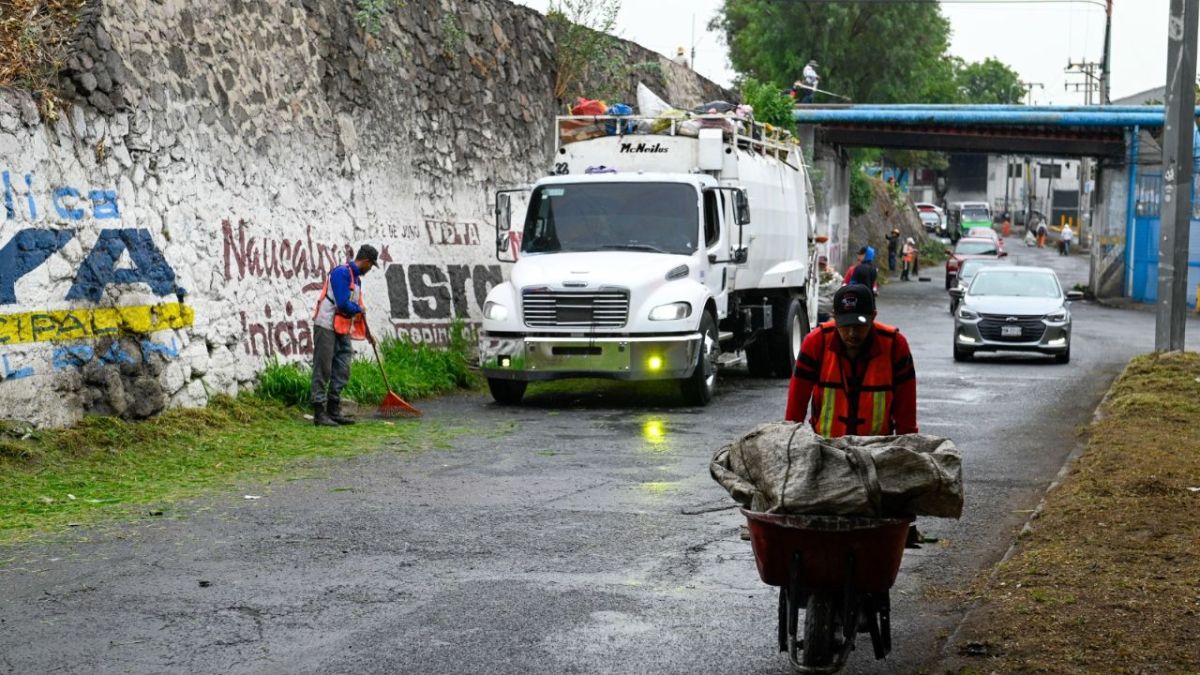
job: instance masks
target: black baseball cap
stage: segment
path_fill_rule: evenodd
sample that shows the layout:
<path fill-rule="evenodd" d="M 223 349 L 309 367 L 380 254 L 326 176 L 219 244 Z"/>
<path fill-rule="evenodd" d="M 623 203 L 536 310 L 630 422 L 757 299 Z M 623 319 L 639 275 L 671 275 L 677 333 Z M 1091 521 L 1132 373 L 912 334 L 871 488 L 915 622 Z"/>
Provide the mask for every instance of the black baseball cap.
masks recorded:
<path fill-rule="evenodd" d="M 833 314 L 837 326 L 869 325 L 873 320 L 873 315 L 876 310 L 874 294 L 870 288 L 860 284 L 850 284 L 837 289 L 833 299 Z"/>

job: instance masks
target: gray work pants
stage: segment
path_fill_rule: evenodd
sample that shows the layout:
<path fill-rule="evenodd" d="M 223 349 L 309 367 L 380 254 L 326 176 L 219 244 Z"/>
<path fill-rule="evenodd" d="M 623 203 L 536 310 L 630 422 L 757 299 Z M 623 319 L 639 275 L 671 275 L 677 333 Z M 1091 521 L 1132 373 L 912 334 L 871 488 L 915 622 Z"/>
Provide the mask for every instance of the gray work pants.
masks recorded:
<path fill-rule="evenodd" d="M 336 406 L 340 401 L 341 392 L 349 380 L 353 350 L 350 335 L 340 335 L 331 330 L 314 325 L 313 330 L 314 350 L 312 374 L 311 400 L 314 406 L 321 406 L 329 402 Z"/>

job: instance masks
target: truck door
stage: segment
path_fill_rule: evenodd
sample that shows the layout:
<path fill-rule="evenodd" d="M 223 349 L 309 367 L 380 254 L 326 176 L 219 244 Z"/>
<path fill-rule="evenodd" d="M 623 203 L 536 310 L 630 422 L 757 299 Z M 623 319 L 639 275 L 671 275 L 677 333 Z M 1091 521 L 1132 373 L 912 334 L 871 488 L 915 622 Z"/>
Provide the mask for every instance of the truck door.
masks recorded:
<path fill-rule="evenodd" d="M 729 290 L 733 285 L 732 273 L 736 270 L 728 264 L 731 255 L 729 230 L 734 221 L 731 194 L 724 190 L 707 190 L 703 192 L 704 202 L 704 245 L 708 263 L 703 282 L 709 287 L 717 306 L 718 322 L 726 316 Z"/>

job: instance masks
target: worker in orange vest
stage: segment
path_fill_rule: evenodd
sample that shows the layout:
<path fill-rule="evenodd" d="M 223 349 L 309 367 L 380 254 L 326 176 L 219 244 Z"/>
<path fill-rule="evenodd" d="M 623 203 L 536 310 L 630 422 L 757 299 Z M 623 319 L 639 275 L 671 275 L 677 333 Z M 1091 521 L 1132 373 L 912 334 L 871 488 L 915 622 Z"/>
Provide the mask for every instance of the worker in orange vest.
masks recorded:
<path fill-rule="evenodd" d="M 833 300 L 833 319 L 822 324 L 805 338 L 791 379 L 785 416 L 788 421 L 803 422 L 811 410 L 810 422 L 817 434 L 829 438 L 850 435 L 868 436 L 917 433 L 917 401 L 914 363 L 907 341 L 896 328 L 876 322 L 875 294 L 868 287 L 854 283 L 839 289 Z"/>
<path fill-rule="evenodd" d="M 341 392 L 349 380 L 354 340 L 372 339 L 367 330 L 361 277 L 370 272 L 377 263 L 378 251 L 370 245 L 362 245 L 353 261 L 336 267 L 329 273 L 317 302 L 313 318 L 313 344 L 314 348 L 311 391 L 314 424 L 318 426 L 335 426 L 354 424 L 354 419 L 341 414 Z"/>

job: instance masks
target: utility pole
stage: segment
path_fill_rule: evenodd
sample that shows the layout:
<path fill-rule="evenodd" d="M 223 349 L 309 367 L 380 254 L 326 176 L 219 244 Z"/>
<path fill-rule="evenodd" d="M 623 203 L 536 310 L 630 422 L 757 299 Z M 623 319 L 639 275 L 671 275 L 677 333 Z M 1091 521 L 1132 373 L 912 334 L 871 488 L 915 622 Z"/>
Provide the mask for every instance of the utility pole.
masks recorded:
<path fill-rule="evenodd" d="M 1200 17 L 1200 0 L 1171 0 L 1169 13 L 1166 112 L 1163 148 L 1163 185 L 1161 231 L 1158 253 L 1158 298 L 1155 351 L 1179 351 L 1184 350 L 1189 237 L 1193 186 L 1193 145 L 1195 129 L 1197 22 Z"/>
<path fill-rule="evenodd" d="M 1069 60 L 1068 65 L 1064 72 L 1068 74 L 1082 74 L 1085 79 L 1081 82 L 1065 82 L 1064 91 L 1083 91 L 1085 95 L 1084 105 L 1092 105 L 1094 101 L 1093 93 L 1099 89 L 1103 89 L 1103 76 L 1096 73 L 1102 72 L 1103 63 L 1085 61 L 1075 62 Z M 1100 96 L 1103 102 L 1103 92 Z"/>
<path fill-rule="evenodd" d="M 1106 5 L 1106 23 L 1104 43 L 1104 53 L 1102 58 L 1101 71 L 1101 83 L 1100 102 L 1103 106 L 1111 104 L 1110 89 L 1111 57 L 1111 41 L 1113 0 L 1107 0 Z"/>
<path fill-rule="evenodd" d="M 1023 89 L 1026 100 L 1026 105 L 1032 105 L 1032 90 L 1035 86 L 1044 90 L 1044 84 L 1042 83 L 1020 81 L 1019 84 Z"/>

